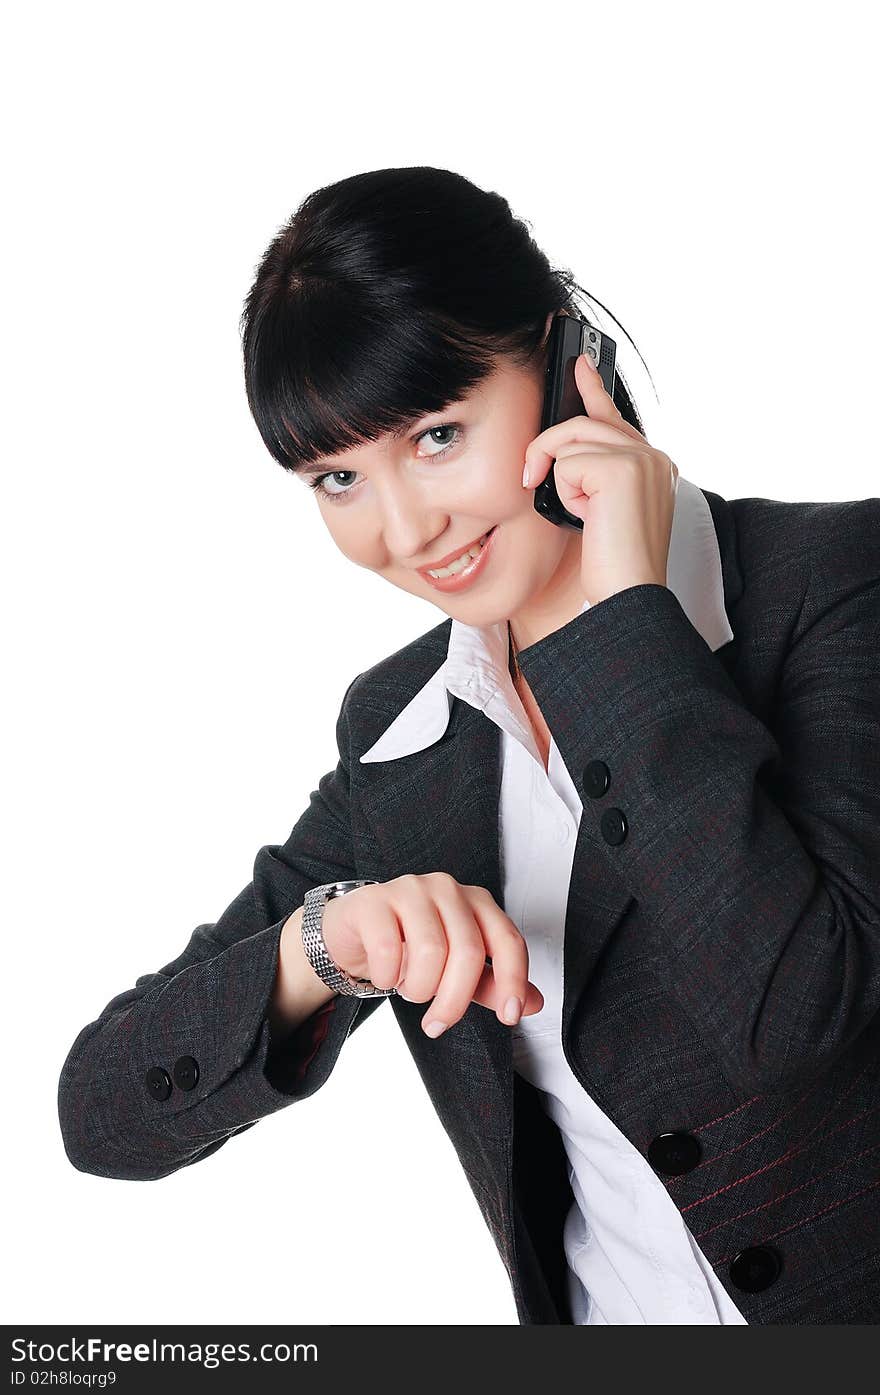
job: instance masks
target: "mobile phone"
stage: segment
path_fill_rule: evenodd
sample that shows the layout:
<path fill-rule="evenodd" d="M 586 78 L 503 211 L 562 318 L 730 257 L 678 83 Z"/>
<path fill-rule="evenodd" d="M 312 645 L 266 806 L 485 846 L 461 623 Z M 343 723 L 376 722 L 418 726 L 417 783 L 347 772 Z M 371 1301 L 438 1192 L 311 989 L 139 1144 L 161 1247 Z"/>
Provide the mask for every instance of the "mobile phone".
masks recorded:
<path fill-rule="evenodd" d="M 546 349 L 547 357 L 545 391 L 540 431 L 572 417 L 587 415 L 584 403 L 575 381 L 575 361 L 582 352 L 590 354 L 609 395 L 613 395 L 616 357 L 616 342 L 587 321 L 567 314 L 557 314 L 552 321 Z M 535 489 L 533 496 L 534 507 L 541 515 L 554 524 L 582 530 L 584 522 L 564 508 L 555 486 L 553 465 L 544 479 Z"/>

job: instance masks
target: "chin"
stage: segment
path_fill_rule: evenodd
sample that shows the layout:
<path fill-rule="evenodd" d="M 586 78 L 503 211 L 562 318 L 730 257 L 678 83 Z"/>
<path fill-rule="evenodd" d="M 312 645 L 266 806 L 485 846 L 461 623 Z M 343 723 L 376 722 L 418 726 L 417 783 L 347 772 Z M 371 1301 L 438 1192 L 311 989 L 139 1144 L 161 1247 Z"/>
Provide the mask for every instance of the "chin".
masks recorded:
<path fill-rule="evenodd" d="M 465 623 L 477 626 L 490 626 L 496 624 L 507 624 L 508 620 L 517 613 L 528 600 L 528 594 L 520 597 L 512 597 L 508 600 L 494 603 L 490 600 L 485 600 L 477 613 L 466 614 L 467 607 L 463 604 L 455 609 L 462 612 L 460 619 Z"/>

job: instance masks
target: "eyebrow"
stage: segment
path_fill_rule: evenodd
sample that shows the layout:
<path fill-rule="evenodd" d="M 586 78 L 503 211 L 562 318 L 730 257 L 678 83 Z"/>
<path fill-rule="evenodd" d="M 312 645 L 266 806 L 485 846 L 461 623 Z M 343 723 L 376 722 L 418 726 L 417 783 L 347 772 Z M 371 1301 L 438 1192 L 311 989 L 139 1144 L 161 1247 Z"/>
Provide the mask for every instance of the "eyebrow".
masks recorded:
<path fill-rule="evenodd" d="M 398 429 L 387 433 L 396 441 L 401 441 L 408 437 L 419 423 L 427 419 L 466 405 L 463 400 L 459 400 L 434 411 L 425 413 L 410 419 Z M 333 468 L 332 464 L 321 466 L 317 462 L 311 463 L 299 463 L 290 468 L 293 474 L 317 473 L 325 473 L 332 472 Z M 431 427 L 425 427 L 420 434 Z"/>

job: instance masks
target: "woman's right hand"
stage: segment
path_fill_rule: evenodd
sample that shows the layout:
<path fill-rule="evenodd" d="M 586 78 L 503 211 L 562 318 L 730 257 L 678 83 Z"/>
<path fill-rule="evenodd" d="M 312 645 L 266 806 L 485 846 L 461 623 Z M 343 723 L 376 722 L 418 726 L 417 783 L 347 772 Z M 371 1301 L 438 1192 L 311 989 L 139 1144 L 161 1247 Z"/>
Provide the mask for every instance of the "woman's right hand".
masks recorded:
<path fill-rule="evenodd" d="M 528 980 L 528 950 L 522 935 L 488 890 L 480 886 L 461 884 L 445 872 L 409 875 L 362 887 L 328 901 L 323 910 L 322 932 L 327 951 L 337 965 L 355 978 L 368 978 L 377 988 L 395 987 L 408 1001 L 432 1003 L 421 1024 L 432 1038 L 460 1019 L 472 1001 L 494 1010 L 504 1024 L 514 1026 L 521 1016 L 539 1012 L 545 1003 L 541 991 Z"/>

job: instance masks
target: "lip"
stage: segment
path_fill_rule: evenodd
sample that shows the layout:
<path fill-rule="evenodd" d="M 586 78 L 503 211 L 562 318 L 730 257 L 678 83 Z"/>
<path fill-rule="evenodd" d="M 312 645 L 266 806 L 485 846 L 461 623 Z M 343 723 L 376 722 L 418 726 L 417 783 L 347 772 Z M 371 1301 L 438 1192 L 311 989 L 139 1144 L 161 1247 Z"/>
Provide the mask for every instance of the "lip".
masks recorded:
<path fill-rule="evenodd" d="M 489 530 L 487 539 L 478 556 L 467 568 L 453 576 L 445 578 L 436 578 L 429 575 L 427 568 L 418 568 L 418 572 L 430 586 L 439 591 L 446 592 L 453 592 L 462 590 L 469 586 L 485 568 L 498 528 L 497 523 Z M 435 569 L 449 564 L 451 560 L 465 552 L 469 546 L 475 545 L 483 535 L 481 534 L 469 544 L 448 555 L 444 561 L 432 564 Z"/>

